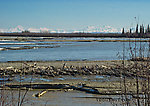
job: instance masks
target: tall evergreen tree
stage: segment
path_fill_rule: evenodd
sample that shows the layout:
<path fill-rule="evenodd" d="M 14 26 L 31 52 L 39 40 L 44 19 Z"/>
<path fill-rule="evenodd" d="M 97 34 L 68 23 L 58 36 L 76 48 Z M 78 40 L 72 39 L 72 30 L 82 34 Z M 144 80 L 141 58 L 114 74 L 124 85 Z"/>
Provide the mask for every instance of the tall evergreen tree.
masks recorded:
<path fill-rule="evenodd" d="M 136 30 L 136 34 L 138 34 L 138 25 L 137 23 Z"/>
<path fill-rule="evenodd" d="M 144 34 L 144 25 L 142 23 L 142 34 Z"/>
<path fill-rule="evenodd" d="M 130 27 L 130 33 L 132 33 L 132 29 Z"/>
<path fill-rule="evenodd" d="M 143 24 L 141 25 L 140 26 L 140 36 L 143 36 L 144 34 L 144 28 Z"/>
<path fill-rule="evenodd" d="M 140 26 L 140 34 L 144 33 L 143 32 L 143 28 L 141 24 Z"/>
<path fill-rule="evenodd" d="M 147 27 L 147 32 L 150 33 L 149 23 Z"/>
<path fill-rule="evenodd" d="M 122 34 L 126 33 L 124 31 L 124 27 L 122 30 Z"/>

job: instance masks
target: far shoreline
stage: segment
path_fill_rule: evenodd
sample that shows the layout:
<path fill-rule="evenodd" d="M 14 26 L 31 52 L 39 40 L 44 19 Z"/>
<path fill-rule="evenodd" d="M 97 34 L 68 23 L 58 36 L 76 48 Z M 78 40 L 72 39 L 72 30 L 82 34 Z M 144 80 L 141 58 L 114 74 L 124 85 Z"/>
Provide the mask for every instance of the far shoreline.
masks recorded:
<path fill-rule="evenodd" d="M 13 33 L 0 33 L 0 36 L 9 37 L 96 37 L 94 38 L 99 37 L 104 37 L 108 38 L 106 37 L 117 38 L 122 38 L 120 37 L 129 38 L 150 38 L 150 34 L 147 34 L 145 33 L 141 35 L 142 34 L 130 33 L 124 33 L 126 34 L 118 33 L 86 33 L 82 32 L 76 33 L 41 33 L 25 32 L 15 32 Z"/>
<path fill-rule="evenodd" d="M 86 61 L 80 60 L 75 60 L 73 61 L 74 60 L 67 61 L 61 60 L 59 61 L 56 60 L 52 61 L 14 61 L 0 62 L 0 66 L 1 68 L 3 67 L 7 68 L 5 67 L 14 67 L 16 68 L 24 66 L 26 64 L 32 65 L 36 64 L 38 66 L 49 66 L 62 67 L 64 64 L 69 66 L 73 65 L 74 66 L 81 66 L 81 67 L 85 66 L 92 67 L 90 66 L 101 65 L 108 65 L 121 64 L 121 62 L 122 60 L 84 60 Z M 124 60 L 124 61 L 128 62 L 128 60 Z"/>

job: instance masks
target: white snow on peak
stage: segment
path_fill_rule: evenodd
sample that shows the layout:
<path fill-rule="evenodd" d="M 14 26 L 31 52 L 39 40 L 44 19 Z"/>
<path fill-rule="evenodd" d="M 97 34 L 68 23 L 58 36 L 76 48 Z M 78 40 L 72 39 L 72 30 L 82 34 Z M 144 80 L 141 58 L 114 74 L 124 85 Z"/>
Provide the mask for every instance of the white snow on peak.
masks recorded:
<path fill-rule="evenodd" d="M 8 32 L 21 32 L 25 30 L 21 25 L 16 26 L 18 27 L 8 29 Z"/>
<path fill-rule="evenodd" d="M 46 33 L 50 32 L 50 29 L 46 28 L 40 28 L 40 32 Z"/>
<path fill-rule="evenodd" d="M 0 29 L 0 32 L 21 32 L 27 30 L 31 32 L 40 33 L 40 32 L 43 33 L 78 33 L 82 32 L 89 33 L 116 33 L 121 32 L 121 29 L 117 29 L 110 26 L 105 25 L 101 26 L 94 26 L 96 25 L 92 26 L 88 26 L 84 28 L 74 29 L 69 30 L 63 29 L 51 29 L 44 27 L 39 28 L 35 28 L 29 27 L 31 28 L 25 29 L 23 26 L 19 25 L 17 27 L 8 29 Z"/>
<path fill-rule="evenodd" d="M 117 29 L 110 26 L 104 26 L 106 25 L 102 26 L 89 26 L 83 30 L 85 31 L 83 32 L 89 32 L 90 33 L 95 32 L 100 33 L 101 32 L 114 33 L 119 32 L 121 31 Z"/>
<path fill-rule="evenodd" d="M 32 28 L 28 28 L 28 31 L 37 33 L 40 32 L 40 29 Z"/>
<path fill-rule="evenodd" d="M 8 32 L 8 29 L 0 29 L 0 32 L 5 33 L 3 32 Z"/>

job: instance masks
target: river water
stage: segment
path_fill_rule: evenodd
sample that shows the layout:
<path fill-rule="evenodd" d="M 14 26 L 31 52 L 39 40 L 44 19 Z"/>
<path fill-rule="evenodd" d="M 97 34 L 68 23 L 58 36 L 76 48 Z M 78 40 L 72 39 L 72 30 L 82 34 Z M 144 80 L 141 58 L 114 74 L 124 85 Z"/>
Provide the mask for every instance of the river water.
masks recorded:
<path fill-rule="evenodd" d="M 62 60 L 66 61 L 71 60 L 118 60 L 122 58 L 123 50 L 123 44 L 125 48 L 125 51 L 126 59 L 130 59 L 129 42 L 85 42 L 53 42 L 49 41 L 45 42 L 38 41 L 22 42 L 8 40 L 8 41 L 3 40 L 5 41 L 0 41 L 0 48 L 15 47 L 36 46 L 38 47 L 39 45 L 37 44 L 42 43 L 44 44 L 39 46 L 57 46 L 53 48 L 39 48 L 19 50 L 10 50 L 0 51 L 0 62 L 13 61 L 49 61 Z M 58 40 L 65 40 L 63 39 L 70 40 L 126 40 L 122 38 L 55 38 Z M 147 55 L 148 42 L 143 42 L 142 44 L 141 42 L 141 47 L 144 54 L 145 55 Z M 134 49 L 135 46 L 135 43 L 130 43 L 132 48 Z M 138 42 L 136 45 L 137 48 L 140 47 L 140 43 Z M 34 43 L 34 45 L 31 44 Z M 48 43 L 50 44 L 45 44 Z"/>
<path fill-rule="evenodd" d="M 24 98 L 23 106 L 112 106 L 111 101 L 110 103 L 108 98 L 119 98 L 119 96 L 109 95 L 104 95 L 92 94 L 80 91 L 75 90 L 65 91 L 61 90 L 57 91 L 52 90 L 46 91 L 48 92 L 41 97 L 39 98 L 32 96 L 34 95 L 43 90 L 44 89 L 38 89 L 36 90 L 30 90 L 28 91 L 25 99 Z M 48 83 L 46 82 L 53 83 L 59 83 L 57 82 L 64 83 L 64 82 L 66 83 L 70 81 L 74 82 L 77 81 L 81 82 L 84 81 L 89 83 L 90 80 L 90 83 L 95 83 L 100 84 L 97 82 L 113 81 L 117 81 L 121 79 L 116 77 L 115 77 L 95 75 L 87 76 L 75 76 L 77 77 L 71 76 L 65 76 L 57 77 L 51 78 L 53 77 L 47 78 L 43 78 L 40 76 L 36 76 L 24 75 L 26 76 L 22 76 L 21 79 L 19 78 L 21 76 L 17 76 L 12 79 L 14 79 L 13 82 L 18 82 L 21 80 L 21 82 L 26 83 L 32 82 L 36 83 L 39 82 Z M 13 93 L 13 96 L 16 101 L 17 101 L 19 91 L 15 90 L 11 91 L 10 90 L 6 90 L 5 93 L 9 95 L 9 94 Z M 11 95 L 7 98 L 9 102 L 10 100 L 11 102 L 12 95 Z M 22 90 L 21 94 L 21 98 L 25 92 L 25 90 Z M 122 106 L 118 104 L 121 102 L 115 103 L 115 100 L 114 103 L 118 106 Z M 99 99 L 101 98 L 107 98 L 105 99 Z"/>
<path fill-rule="evenodd" d="M 135 43 L 123 42 L 71 42 L 67 41 L 65 42 L 37 41 L 26 41 L 22 42 L 9 40 L 1 40 L 0 43 L 0 48 L 8 48 L 19 47 L 32 46 L 36 47 L 41 46 L 54 46 L 54 48 L 36 48 L 32 49 L 16 50 L 8 50 L 0 51 L 0 62 L 15 61 L 43 61 L 70 60 L 117 60 L 122 59 L 123 49 L 124 47 L 125 53 L 125 59 L 129 59 L 130 57 L 130 51 L 129 47 L 132 47 L 131 48 L 134 53 L 135 47 Z M 76 106 L 112 106 L 111 102 L 105 101 L 107 102 L 103 101 L 102 102 L 96 99 L 96 97 L 102 97 L 104 96 L 93 94 L 88 94 L 84 92 L 76 91 L 64 92 L 58 91 L 60 92 L 48 92 L 43 96 L 40 98 L 36 98 L 31 95 L 35 94 L 40 91 L 33 90 L 28 92 L 25 100 L 28 102 L 23 105 L 27 106 L 31 105 L 36 106 L 42 106 L 46 104 L 48 105 L 46 106 L 71 106 L 69 105 Z M 45 78 L 39 77 L 23 76 L 21 80 L 23 82 L 28 82 L 32 79 L 33 82 L 47 82 L 71 80 L 79 80 L 95 82 L 106 82 L 120 80 L 115 77 L 103 76 L 96 76 L 98 75 L 90 77 L 90 76 L 79 77 L 81 76 L 73 77 L 67 76 L 63 76 L 55 78 Z M 117 38 L 55 38 L 55 40 L 127 40 L 129 39 Z M 139 48 L 141 45 L 141 50 L 142 54 L 147 55 L 148 47 L 149 47 L 147 42 L 137 42 L 136 45 L 137 54 L 139 54 Z M 16 76 L 13 78 L 15 82 L 19 82 L 19 78 L 20 77 Z M 14 91 L 14 94 L 17 99 L 18 92 L 19 91 Z M 39 45 L 39 43 L 43 43 L 43 45 Z M 118 97 L 113 95 L 112 97 Z M 133 40 L 135 39 L 130 39 Z M 118 105 L 119 106 L 119 102 Z"/>

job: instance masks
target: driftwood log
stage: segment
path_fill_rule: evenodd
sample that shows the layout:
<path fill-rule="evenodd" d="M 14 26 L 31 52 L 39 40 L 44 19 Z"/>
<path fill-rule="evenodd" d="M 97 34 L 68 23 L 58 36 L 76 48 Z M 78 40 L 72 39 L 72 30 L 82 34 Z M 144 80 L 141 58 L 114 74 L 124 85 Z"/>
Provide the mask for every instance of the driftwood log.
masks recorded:
<path fill-rule="evenodd" d="M 98 87 L 85 86 L 87 85 L 85 84 L 78 85 L 62 84 L 23 84 L 19 85 L 15 84 L 17 85 L 13 84 L 15 85 L 9 84 L 7 84 L 3 86 L 0 86 L 0 89 L 4 89 L 6 88 L 7 90 L 12 89 L 10 90 L 16 89 L 20 89 L 24 90 L 29 89 L 27 90 L 31 89 L 29 90 L 40 89 L 38 90 L 42 89 L 43 90 L 39 93 L 35 94 L 35 97 L 39 97 L 46 93 L 47 91 L 56 90 L 62 90 L 66 91 L 75 90 L 82 91 L 88 93 L 103 95 L 121 95 L 125 93 L 121 92 L 120 92 L 111 88 L 108 88 L 106 92 L 105 92 L 102 90 L 98 90 Z M 132 95 L 137 94 L 133 92 L 129 92 L 125 94 L 128 95 Z"/>
<path fill-rule="evenodd" d="M 41 97 L 43 95 L 48 91 L 45 90 L 41 91 L 41 92 L 34 95 L 33 96 L 37 97 Z"/>

